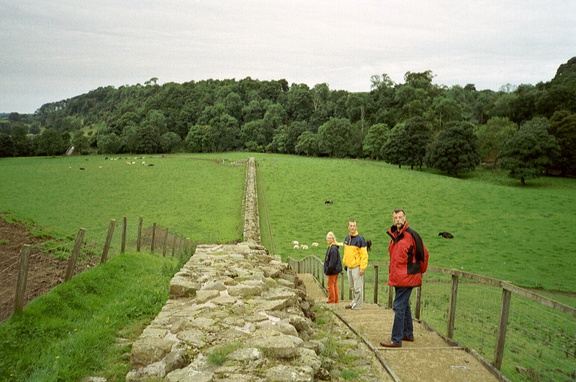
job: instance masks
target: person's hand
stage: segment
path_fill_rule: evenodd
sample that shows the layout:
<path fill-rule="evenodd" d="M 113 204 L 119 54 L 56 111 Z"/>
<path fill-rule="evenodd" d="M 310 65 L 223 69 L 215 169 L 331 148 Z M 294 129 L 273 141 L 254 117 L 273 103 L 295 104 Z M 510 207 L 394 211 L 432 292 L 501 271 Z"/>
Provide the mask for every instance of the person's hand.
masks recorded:
<path fill-rule="evenodd" d="M 364 275 L 365 271 L 361 269 L 359 271 L 359 275 L 362 276 Z"/>

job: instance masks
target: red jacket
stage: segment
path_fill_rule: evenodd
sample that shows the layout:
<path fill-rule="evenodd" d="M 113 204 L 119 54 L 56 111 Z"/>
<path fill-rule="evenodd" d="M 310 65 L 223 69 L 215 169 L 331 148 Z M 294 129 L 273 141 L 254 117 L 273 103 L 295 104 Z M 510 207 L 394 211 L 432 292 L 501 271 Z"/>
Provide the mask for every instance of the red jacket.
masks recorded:
<path fill-rule="evenodd" d="M 389 249 L 390 260 L 388 286 L 413 287 L 422 285 L 422 274 L 426 272 L 428 263 L 429 253 L 423 243 L 424 259 L 420 263 L 420 270 L 415 273 L 409 274 L 408 268 L 409 261 L 415 265 L 418 261 L 416 258 L 416 252 L 417 244 L 412 235 L 406 231 L 408 227 L 408 222 L 405 222 L 402 228 L 398 232 L 397 226 L 393 226 L 386 232 L 391 238 Z"/>

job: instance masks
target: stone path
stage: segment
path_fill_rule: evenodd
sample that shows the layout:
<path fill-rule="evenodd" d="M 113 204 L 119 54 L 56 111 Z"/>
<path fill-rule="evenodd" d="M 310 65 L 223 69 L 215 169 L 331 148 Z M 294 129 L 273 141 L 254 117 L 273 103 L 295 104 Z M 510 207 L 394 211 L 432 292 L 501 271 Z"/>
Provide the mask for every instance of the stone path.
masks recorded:
<path fill-rule="evenodd" d="M 422 323 L 414 322 L 415 342 L 404 342 L 402 348 L 389 349 L 379 345 L 380 341 L 389 338 L 394 316 L 393 311 L 375 304 L 363 303 L 363 310 L 349 310 L 344 308 L 350 301 L 345 301 L 337 304 L 326 304 L 356 332 L 379 354 L 385 364 L 390 370 L 393 377 L 400 381 L 436 381 L 441 382 L 456 381 L 460 382 L 497 381 L 499 380 L 491 373 L 471 354 L 462 348 L 449 345 L 436 332 L 427 329 Z M 311 274 L 298 274 L 299 278 L 304 282 L 308 296 L 320 303 L 326 303 L 327 296 Z"/>

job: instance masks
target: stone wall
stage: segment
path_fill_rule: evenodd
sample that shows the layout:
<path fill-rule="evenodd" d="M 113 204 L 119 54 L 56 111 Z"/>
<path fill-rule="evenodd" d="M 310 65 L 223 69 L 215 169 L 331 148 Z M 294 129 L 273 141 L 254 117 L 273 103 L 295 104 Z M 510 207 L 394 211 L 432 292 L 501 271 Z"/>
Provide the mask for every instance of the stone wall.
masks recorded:
<path fill-rule="evenodd" d="M 172 382 L 199 381 L 310 381 L 330 378 L 320 354 L 324 345 L 319 341 L 310 340 L 314 330 L 313 300 L 309 299 L 300 281 L 288 266 L 277 258 L 270 256 L 263 247 L 248 242 L 235 245 L 199 245 L 195 254 L 170 283 L 170 298 L 163 309 L 132 346 L 131 359 L 132 370 L 126 376 L 127 381 L 162 380 Z"/>
<path fill-rule="evenodd" d="M 249 158 L 247 164 L 244 199 L 243 204 L 244 228 L 244 242 L 259 243 L 261 239 L 260 234 L 259 224 L 258 203 L 256 173 L 255 162 L 254 158 Z"/>

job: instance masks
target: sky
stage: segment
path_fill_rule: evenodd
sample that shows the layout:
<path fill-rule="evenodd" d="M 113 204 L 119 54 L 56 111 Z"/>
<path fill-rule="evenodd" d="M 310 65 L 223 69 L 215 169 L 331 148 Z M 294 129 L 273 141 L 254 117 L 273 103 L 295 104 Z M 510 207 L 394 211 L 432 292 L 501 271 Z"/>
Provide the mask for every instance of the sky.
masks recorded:
<path fill-rule="evenodd" d="M 285 79 L 290 83 L 327 84 L 331 90 L 370 91 L 371 76 L 386 74 L 396 83 L 404 83 L 405 73 L 431 70 L 434 84 L 447 86 L 474 84 L 477 90 L 498 90 L 504 85 L 535 84 L 553 79 L 558 67 L 576 55 L 576 0 L 482 0 L 472 1 L 436 0 L 100 0 L 55 0 L 48 2 L 37 0 L 0 0 L 0 112 L 33 113 L 44 104 L 74 97 L 100 87 L 142 84 L 156 77 L 159 83 L 251 78 L 263 81 Z"/>

